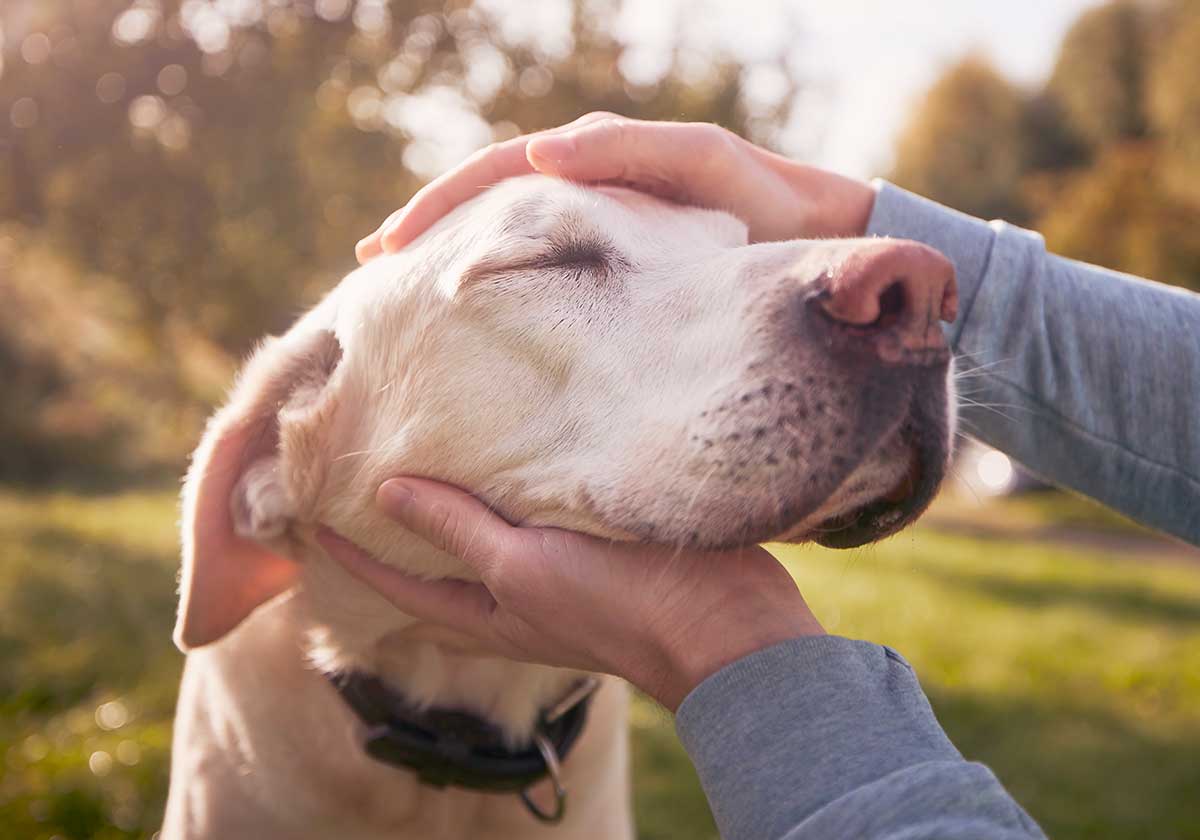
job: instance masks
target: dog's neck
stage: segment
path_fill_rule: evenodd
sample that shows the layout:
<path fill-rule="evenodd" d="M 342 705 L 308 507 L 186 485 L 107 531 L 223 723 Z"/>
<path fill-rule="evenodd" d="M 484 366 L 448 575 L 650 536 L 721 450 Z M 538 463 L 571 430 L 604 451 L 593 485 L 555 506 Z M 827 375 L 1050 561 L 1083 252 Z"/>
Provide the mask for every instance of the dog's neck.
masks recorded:
<path fill-rule="evenodd" d="M 297 597 L 297 633 L 313 666 L 327 673 L 357 669 L 380 677 L 387 686 L 420 706 L 464 709 L 499 725 L 514 744 L 526 743 L 541 711 L 556 702 L 581 677 L 579 672 L 510 660 L 491 653 L 467 635 L 443 627 L 403 616 L 391 605 L 356 581 L 354 587 L 322 585 L 329 575 L 345 573 L 332 567 L 327 558 L 309 555 Z M 414 568 L 428 568 L 422 558 L 414 557 Z"/>

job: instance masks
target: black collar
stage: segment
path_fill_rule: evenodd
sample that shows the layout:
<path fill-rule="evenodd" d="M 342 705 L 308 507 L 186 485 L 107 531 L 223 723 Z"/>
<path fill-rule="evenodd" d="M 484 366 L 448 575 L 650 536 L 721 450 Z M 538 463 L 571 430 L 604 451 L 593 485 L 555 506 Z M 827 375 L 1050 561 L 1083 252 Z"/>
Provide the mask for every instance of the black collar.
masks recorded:
<path fill-rule="evenodd" d="M 387 688 L 375 675 L 352 671 L 327 675 L 332 685 L 367 727 L 364 749 L 371 757 L 386 764 L 415 772 L 422 783 L 440 788 L 449 785 L 482 791 L 518 794 L 535 817 L 548 823 L 561 820 L 566 795 L 559 776 L 559 762 L 565 759 L 584 727 L 591 697 L 599 683 L 592 677 L 579 682 L 562 700 L 541 713 L 531 745 L 519 751 L 507 747 L 500 728 L 483 718 L 463 710 L 442 708 L 420 709 L 403 697 Z M 555 811 L 545 812 L 529 798 L 528 787 L 549 776 L 553 782 L 556 798 Z"/>

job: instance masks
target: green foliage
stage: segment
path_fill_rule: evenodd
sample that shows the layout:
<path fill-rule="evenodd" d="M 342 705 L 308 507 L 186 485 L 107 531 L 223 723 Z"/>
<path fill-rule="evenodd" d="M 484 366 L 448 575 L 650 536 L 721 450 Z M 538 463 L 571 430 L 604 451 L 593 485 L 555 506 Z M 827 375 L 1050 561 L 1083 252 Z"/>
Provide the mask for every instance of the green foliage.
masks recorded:
<path fill-rule="evenodd" d="M 569 121 L 590 110 L 608 109 L 640 117 L 715 121 L 763 140 L 787 118 L 787 96 L 777 106 L 743 98 L 741 66 L 719 51 L 697 66 L 693 56 L 669 55 L 658 81 L 634 85 L 617 70 L 624 48 L 611 31 L 617 0 L 563 0 L 572 13 L 559 44 L 509 33 L 502 7 L 465 0 L 288 0 L 213 4 L 167 0 L 101 0 L 89 3 L 17 1 L 0 12 L 5 31 L 0 80 L 0 271 L 15 279 L 0 290 L 0 380 L 5 381 L 7 406 L 0 410 L 0 477 L 44 480 L 100 475 L 122 479 L 161 467 L 176 472 L 239 357 L 264 333 L 279 331 L 354 265 L 353 245 L 445 163 L 443 144 L 463 136 L 461 154 L 494 139 Z M 32 312 L 42 328 L 36 331 L 19 313 Z"/>
<path fill-rule="evenodd" d="M 925 523 L 877 546 L 848 553 L 808 548 L 777 548 L 829 631 L 894 645 L 914 664 L 945 728 L 964 754 L 987 763 L 1054 838 L 1200 838 L 1194 803 L 1200 769 L 1200 568 L 1171 545 L 1142 535 L 1135 553 L 1128 532 L 1095 531 L 1083 542 L 1076 522 L 1074 542 L 1050 546 L 1019 527 L 1000 533 L 995 524 L 1061 518 L 1056 497 L 1015 499 L 983 511 L 965 506 L 955 512 L 955 535 Z M 128 838 L 149 836 L 159 826 L 166 793 L 171 715 L 182 661 L 170 642 L 176 557 L 175 498 L 172 492 L 87 496 L 0 492 L 0 659 L 0 837 Z M 640 698 L 632 716 L 635 806 L 639 835 L 650 840 L 716 838 L 716 832 L 694 772 L 676 740 L 669 715 Z M 949 501 L 941 500 L 929 521 L 936 524 Z"/>
<path fill-rule="evenodd" d="M 0 709 L 0 836 L 27 838 L 105 838 L 148 837 L 159 827 L 165 797 L 172 715 L 182 661 L 170 641 L 177 548 L 174 494 L 160 493 L 88 498 L 59 494 L 24 496 L 0 493 L 0 539 L 6 547 L 0 562 Z"/>
<path fill-rule="evenodd" d="M 962 210 L 986 217 L 1001 217 L 1042 231 L 1052 251 L 1165 282 L 1200 290 L 1200 248 L 1193 230 L 1200 206 L 1200 64 L 1200 3 L 1190 0 L 1154 5 L 1116 0 L 1086 12 L 1065 36 L 1052 77 L 1041 90 L 1020 91 L 973 57 L 947 72 L 914 114 L 899 143 L 893 178 L 903 185 Z"/>

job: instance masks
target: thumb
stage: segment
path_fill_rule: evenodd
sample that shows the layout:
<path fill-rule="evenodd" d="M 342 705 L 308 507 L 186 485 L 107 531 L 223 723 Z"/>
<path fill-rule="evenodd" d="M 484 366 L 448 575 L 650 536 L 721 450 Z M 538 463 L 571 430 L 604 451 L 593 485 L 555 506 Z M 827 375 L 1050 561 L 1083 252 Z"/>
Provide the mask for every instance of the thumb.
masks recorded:
<path fill-rule="evenodd" d="M 480 638 L 488 636 L 489 621 L 496 603 L 483 585 L 459 580 L 424 580 L 383 564 L 368 555 L 357 546 L 329 529 L 323 528 L 318 531 L 316 539 L 329 555 L 353 575 L 381 594 L 402 611 L 415 618 L 451 627 Z"/>
<path fill-rule="evenodd" d="M 520 538 L 519 532 L 472 495 L 452 486 L 428 480 L 406 478 L 388 480 L 378 489 L 376 501 L 382 511 L 410 531 L 438 549 L 457 557 L 483 577 L 493 570 L 505 555 L 512 552 Z"/>

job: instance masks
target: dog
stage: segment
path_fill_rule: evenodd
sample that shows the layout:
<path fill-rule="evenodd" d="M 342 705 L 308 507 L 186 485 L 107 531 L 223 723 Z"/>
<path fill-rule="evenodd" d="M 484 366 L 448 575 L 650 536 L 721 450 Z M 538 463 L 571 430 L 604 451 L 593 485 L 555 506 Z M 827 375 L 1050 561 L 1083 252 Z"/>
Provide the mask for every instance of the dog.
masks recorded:
<path fill-rule="evenodd" d="M 954 271 L 945 257 L 918 243 L 886 239 L 810 240 L 749 244 L 746 225 L 722 212 L 682 207 L 619 186 L 581 186 L 533 174 L 501 183 L 461 206 L 402 252 L 379 258 L 353 272 L 281 337 L 268 339 L 250 359 L 224 408 L 214 415 L 196 452 L 183 491 L 183 554 L 176 642 L 187 654 L 176 720 L 164 838 L 631 838 L 625 688 L 619 681 L 481 655 L 466 639 L 408 618 L 332 561 L 313 538 L 319 525 L 328 526 L 387 563 L 428 578 L 473 578 L 466 566 L 401 529 L 375 509 L 377 485 L 395 474 L 423 475 L 467 488 L 509 521 L 702 550 L 788 540 L 851 547 L 888 536 L 912 521 L 928 505 L 946 470 L 954 421 L 950 356 L 937 322 L 954 317 Z M 461 782 L 494 757 L 500 776 L 537 758 L 536 780 L 515 772 L 490 790 Z M 576 731 L 547 736 L 550 708 Z M 570 789 L 570 808 L 557 815 L 559 787 Z"/>

